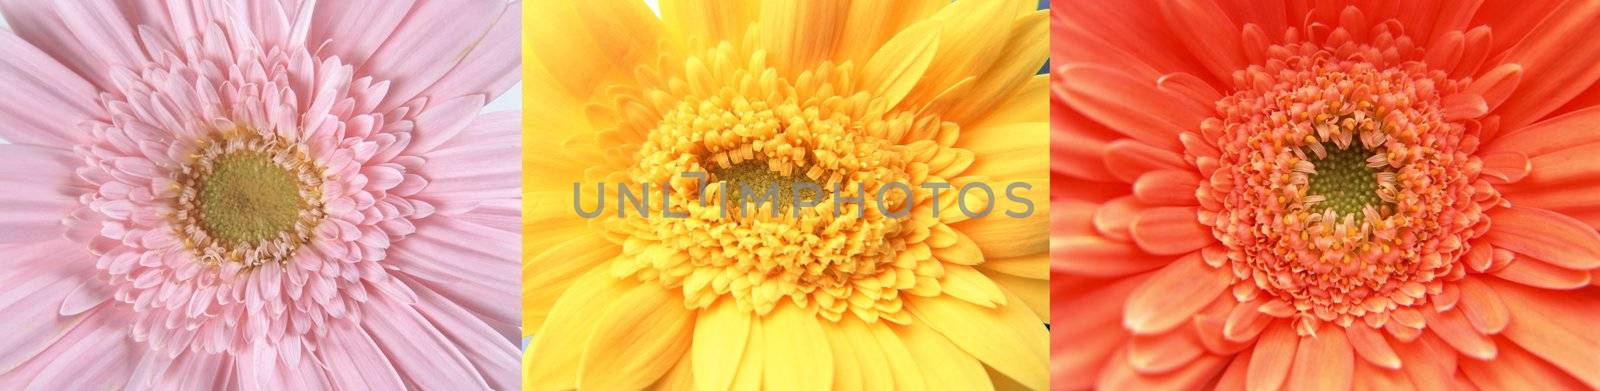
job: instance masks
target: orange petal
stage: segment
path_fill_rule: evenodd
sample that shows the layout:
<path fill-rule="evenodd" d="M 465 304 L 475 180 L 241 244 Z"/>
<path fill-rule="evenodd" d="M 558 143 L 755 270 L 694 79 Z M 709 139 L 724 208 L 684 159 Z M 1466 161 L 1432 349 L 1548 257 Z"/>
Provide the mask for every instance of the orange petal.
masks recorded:
<path fill-rule="evenodd" d="M 1421 390 L 1438 390 L 1451 389 L 1454 380 L 1455 364 L 1455 352 L 1441 342 L 1431 342 L 1437 340 L 1431 336 L 1424 336 L 1411 343 L 1396 343 L 1391 345 L 1404 364 L 1401 369 L 1411 381 L 1415 388 Z"/>
<path fill-rule="evenodd" d="M 1127 195 L 1107 202 L 1094 211 L 1093 222 L 1095 229 L 1104 236 L 1121 241 L 1128 241 L 1132 239 L 1129 230 L 1132 223 L 1148 206 L 1142 203 L 1132 195 Z"/>
<path fill-rule="evenodd" d="M 1060 277 L 1053 279 L 1053 289 L 1063 289 L 1052 295 L 1051 305 L 1060 310 L 1052 310 L 1052 316 L 1056 317 L 1052 323 L 1051 335 L 1052 353 L 1051 359 L 1052 387 L 1059 389 L 1086 389 L 1092 387 L 1098 376 L 1110 362 L 1106 359 L 1122 350 L 1128 337 L 1127 331 L 1120 326 L 1122 304 L 1133 290 L 1142 285 L 1150 274 L 1121 279 L 1109 284 L 1095 284 L 1081 291 L 1064 291 L 1066 286 Z"/>
<path fill-rule="evenodd" d="M 1531 164 L 1535 169 L 1525 178 L 1514 186 L 1516 190 L 1527 189 L 1547 189 L 1572 183 L 1591 182 L 1600 176 L 1600 163 L 1591 158 L 1600 152 L 1600 144 L 1590 143 L 1537 156 L 1529 155 Z"/>
<path fill-rule="evenodd" d="M 1177 369 L 1199 357 L 1205 350 L 1192 328 L 1179 328 L 1165 334 L 1157 335 L 1137 335 L 1133 337 L 1128 350 L 1129 363 L 1133 369 L 1142 374 L 1161 374 Z"/>
<path fill-rule="evenodd" d="M 1503 103 L 1515 89 L 1521 80 L 1522 68 L 1519 64 L 1511 63 L 1504 63 L 1486 72 L 1475 80 L 1467 87 L 1466 91 L 1477 93 L 1485 98 L 1488 110 L 1492 111 Z"/>
<path fill-rule="evenodd" d="M 1485 243 L 1481 243 L 1472 246 L 1462 258 L 1466 265 L 1472 270 L 1480 273 L 1485 271 L 1489 268 L 1493 261 L 1494 247 Z"/>
<path fill-rule="evenodd" d="M 1482 174 L 1489 176 L 1492 183 L 1513 183 L 1521 180 L 1531 172 L 1532 165 L 1528 157 L 1519 152 L 1503 152 L 1480 155 L 1483 165 Z"/>
<path fill-rule="evenodd" d="M 1248 373 L 1248 367 L 1251 360 L 1252 351 L 1246 350 L 1238 354 L 1234 355 L 1226 370 L 1219 376 L 1214 389 L 1217 390 L 1227 390 L 1229 391 L 1246 389 L 1246 381 Z"/>
<path fill-rule="evenodd" d="M 1600 359 L 1600 332 L 1600 296 L 1591 291 L 1555 292 L 1487 279 L 1487 283 L 1507 301 L 1516 304 L 1508 306 L 1511 319 L 1502 335 L 1537 356 L 1541 357 L 1582 381 L 1590 388 L 1600 388 Z"/>
<path fill-rule="evenodd" d="M 1268 325 L 1272 323 L 1273 317 L 1260 311 L 1259 308 L 1264 301 L 1258 300 L 1242 303 L 1229 314 L 1224 327 L 1224 336 L 1231 341 L 1244 342 L 1251 340 L 1261 333 Z"/>
<path fill-rule="evenodd" d="M 1476 277 L 1467 277 L 1454 284 L 1459 288 L 1461 296 L 1459 308 L 1467 319 L 1477 330 L 1486 334 L 1498 334 L 1506 328 L 1509 318 L 1509 313 L 1500 296 Z"/>
<path fill-rule="evenodd" d="M 1488 241 L 1497 247 L 1533 257 L 1555 265 L 1577 269 L 1589 269 L 1600 267 L 1600 233 L 1571 217 L 1542 209 L 1523 207 L 1499 208 L 1489 214 L 1492 223 L 1490 231 L 1485 235 Z"/>
<path fill-rule="evenodd" d="M 1233 71 L 1244 69 L 1246 62 L 1238 28 L 1214 2 L 1207 0 L 1170 0 L 1160 2 L 1163 19 L 1167 22 L 1167 26 L 1210 73 L 1219 80 L 1232 80 Z"/>
<path fill-rule="evenodd" d="M 1248 369 L 1247 390 L 1275 390 L 1284 384 L 1285 379 L 1289 376 L 1291 366 L 1294 362 L 1300 338 L 1295 332 L 1288 322 L 1277 322 L 1264 332 L 1256 344 Z"/>
<path fill-rule="evenodd" d="M 1400 360 L 1381 332 L 1362 324 L 1355 324 L 1345 329 L 1352 348 L 1364 359 L 1372 364 L 1385 369 L 1399 369 L 1402 364 Z"/>
<path fill-rule="evenodd" d="M 1549 289 L 1576 289 L 1589 284 L 1590 273 L 1584 271 L 1574 270 L 1556 266 L 1538 260 L 1525 257 L 1518 257 L 1499 270 L 1494 272 L 1494 275 L 1506 280 L 1512 281 L 1531 286 Z"/>
<path fill-rule="evenodd" d="M 1469 357 L 1484 360 L 1493 358 L 1497 351 L 1493 340 L 1475 330 L 1460 311 L 1450 311 L 1439 313 L 1430 308 L 1422 311 L 1430 329 L 1442 340 L 1463 354 Z"/>
<path fill-rule="evenodd" d="M 1193 317 L 1194 330 L 1201 344 L 1209 351 L 1216 354 L 1227 355 L 1234 354 L 1247 348 L 1251 345 L 1246 342 L 1238 342 L 1227 339 L 1225 335 L 1225 328 L 1227 320 L 1232 311 L 1241 304 L 1229 295 L 1220 295 L 1214 302 Z"/>
<path fill-rule="evenodd" d="M 1123 325 L 1136 334 L 1154 334 L 1164 332 L 1178 326 L 1221 294 L 1228 285 L 1232 277 L 1228 274 L 1204 265 L 1198 253 L 1193 253 L 1177 260 L 1161 270 L 1132 293 L 1125 304 Z"/>
<path fill-rule="evenodd" d="M 1462 373 L 1475 385 L 1480 389 L 1489 390 L 1570 390 L 1583 389 L 1584 385 L 1565 373 L 1531 354 L 1512 343 L 1507 343 L 1496 358 L 1488 361 L 1464 360 L 1460 362 Z"/>
<path fill-rule="evenodd" d="M 1600 67 L 1596 66 L 1600 57 L 1600 41 L 1585 38 L 1600 34 L 1600 25 L 1593 23 L 1596 14 L 1600 12 L 1600 3 L 1588 2 L 1563 2 L 1505 54 L 1503 62 L 1521 64 L 1529 74 L 1539 75 L 1524 81 L 1500 110 L 1506 126 L 1514 129 L 1547 115 L 1580 93 L 1600 77 Z"/>
<path fill-rule="evenodd" d="M 1159 170 L 1146 173 L 1138 178 L 1133 185 L 1133 193 L 1140 200 L 1149 204 L 1182 206 L 1197 205 L 1198 201 L 1195 194 L 1200 178 L 1192 170 Z"/>
<path fill-rule="evenodd" d="M 1302 337 L 1297 348 L 1286 389 L 1293 390 L 1349 390 L 1354 363 L 1353 351 L 1342 327 L 1329 324 L 1312 337 Z"/>
<path fill-rule="evenodd" d="M 1099 377 L 1096 388 L 1110 390 L 1132 389 L 1136 390 L 1153 389 L 1163 389 L 1180 390 L 1201 388 L 1217 374 L 1228 361 L 1223 357 L 1214 355 L 1203 355 L 1190 364 L 1171 372 L 1155 375 L 1142 375 L 1132 368 L 1127 357 L 1129 349 L 1124 349 L 1111 358 L 1111 364 Z"/>
<path fill-rule="evenodd" d="M 1123 139 L 1111 142 L 1106 148 L 1102 157 L 1106 168 L 1113 176 L 1122 181 L 1129 183 L 1135 182 L 1137 178 L 1145 173 L 1162 169 L 1184 169 L 1188 167 L 1179 153 L 1132 140 Z"/>
<path fill-rule="evenodd" d="M 1461 92 L 1444 97 L 1441 101 L 1442 110 L 1446 119 L 1451 121 L 1471 119 L 1480 117 L 1488 112 L 1488 106 L 1484 97 L 1475 93 L 1467 92 Z"/>
<path fill-rule="evenodd" d="M 1119 277 L 1159 268 L 1167 264 L 1171 261 L 1165 257 L 1149 255 L 1139 250 L 1131 243 L 1118 242 L 1095 236 L 1068 236 L 1051 238 L 1051 269 L 1053 273 L 1092 277 Z"/>
<path fill-rule="evenodd" d="M 1404 371 L 1397 369 L 1387 369 L 1376 366 L 1366 361 L 1357 361 L 1354 366 L 1352 390 L 1361 391 L 1412 390 L 1416 389 Z"/>
<path fill-rule="evenodd" d="M 1177 135 L 1181 131 L 1197 127 L 1209 114 L 1169 103 L 1177 97 L 1158 90 L 1153 80 L 1141 80 L 1120 70 L 1100 65 L 1081 63 L 1072 63 L 1060 67 L 1055 73 L 1060 90 L 1059 97 L 1072 107 L 1112 129 L 1147 144 L 1175 151 L 1181 147 Z"/>
<path fill-rule="evenodd" d="M 1600 119 L 1600 106 L 1581 109 L 1539 122 L 1495 139 L 1483 149 L 1484 154 L 1499 152 L 1518 152 L 1530 157 L 1537 156 L 1581 145 L 1600 142 L 1600 133 L 1589 131 Z"/>
<path fill-rule="evenodd" d="M 1198 209 L 1194 207 L 1162 207 L 1146 210 L 1133 222 L 1130 228 L 1134 241 L 1143 249 L 1153 254 L 1170 255 L 1182 254 L 1198 250 L 1215 241 L 1209 228 L 1199 222 L 1197 217 Z"/>

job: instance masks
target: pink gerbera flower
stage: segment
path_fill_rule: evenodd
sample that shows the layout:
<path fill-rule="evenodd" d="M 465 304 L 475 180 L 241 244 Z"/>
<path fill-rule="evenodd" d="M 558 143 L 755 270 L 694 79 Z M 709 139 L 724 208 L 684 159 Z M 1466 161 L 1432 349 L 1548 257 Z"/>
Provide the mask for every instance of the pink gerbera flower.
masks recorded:
<path fill-rule="evenodd" d="M 0 162 L 0 287 L 0 389 L 422 389 L 515 388 L 517 379 L 520 114 L 479 114 L 484 104 L 519 79 L 519 6 L 500 1 L 6 1 L 0 5 L 15 32 L 0 32 L 0 82 L 7 89 L 0 108 Z"/>
<path fill-rule="evenodd" d="M 1053 253 L 1054 383 L 1057 388 L 1389 389 L 1600 389 L 1600 233 L 1600 202 L 1593 197 L 1600 174 L 1600 84 L 1599 1 L 1335 1 L 1153 0 L 1057 2 L 1055 13 Z"/>

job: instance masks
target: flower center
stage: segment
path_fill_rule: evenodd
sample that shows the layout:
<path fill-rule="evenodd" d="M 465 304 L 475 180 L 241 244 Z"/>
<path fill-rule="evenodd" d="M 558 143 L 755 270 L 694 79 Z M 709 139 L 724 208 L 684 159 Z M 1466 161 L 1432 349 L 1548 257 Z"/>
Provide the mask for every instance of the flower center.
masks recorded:
<path fill-rule="evenodd" d="M 1374 153 L 1363 146 L 1355 145 L 1342 149 L 1325 144 L 1321 147 L 1328 152 L 1322 157 L 1313 157 L 1309 160 L 1317 172 L 1310 176 L 1310 185 L 1307 198 L 1321 200 L 1316 204 L 1317 212 L 1331 210 L 1337 215 L 1360 215 L 1365 208 L 1379 206 L 1382 201 L 1378 195 L 1378 182 L 1377 171 L 1369 162 Z"/>
<path fill-rule="evenodd" d="M 1219 117 L 1203 122 L 1200 132 L 1218 148 L 1215 169 L 1206 172 L 1203 223 L 1211 226 L 1228 251 L 1241 301 L 1262 295 L 1286 305 L 1302 335 L 1313 332 L 1317 322 L 1328 321 L 1347 326 L 1358 318 L 1381 324 L 1389 312 L 1426 302 L 1429 294 L 1438 292 L 1444 278 L 1462 272 L 1456 262 L 1484 218 L 1476 188 L 1475 133 L 1458 120 L 1448 118 L 1442 108 L 1443 98 L 1460 89 L 1459 83 L 1418 63 L 1389 64 L 1338 55 L 1306 42 L 1271 52 L 1278 57 L 1236 73 L 1237 92 L 1217 102 Z"/>
<path fill-rule="evenodd" d="M 802 176 L 781 173 L 770 169 L 766 162 L 748 161 L 726 167 L 711 168 L 709 173 L 711 181 L 723 183 L 723 188 L 728 190 L 728 205 L 735 207 L 748 203 L 753 204 L 759 201 L 771 202 L 775 196 L 777 208 L 780 212 L 787 212 L 798 204 L 795 197 L 798 192 L 798 202 L 810 205 L 818 201 L 823 189 L 815 182 Z M 747 189 L 752 194 L 744 194 Z"/>
<path fill-rule="evenodd" d="M 321 199 L 321 170 L 315 167 L 297 144 L 285 139 L 263 137 L 241 131 L 224 133 L 201 142 L 191 161 L 182 168 L 177 183 L 180 189 L 174 215 L 176 232 L 201 262 L 210 265 L 234 262 L 247 266 L 286 261 L 300 245 L 309 241 L 315 228 L 324 216 Z"/>
<path fill-rule="evenodd" d="M 200 223 L 211 235 L 226 244 L 236 246 L 254 243 L 274 238 L 294 228 L 301 206 L 297 179 L 291 172 L 273 162 L 267 154 L 250 151 L 219 156 L 212 164 L 212 171 L 198 180 Z"/>
<path fill-rule="evenodd" d="M 624 254 L 612 262 L 615 276 L 655 282 L 682 291 L 687 306 L 701 309 L 726 296 L 741 309 L 764 315 L 785 300 L 833 321 L 849 313 L 865 321 L 910 322 L 910 315 L 901 309 L 901 293 L 931 295 L 940 292 L 934 280 L 943 273 L 928 244 L 932 211 L 912 211 L 930 198 L 918 186 L 929 179 L 927 164 L 915 161 L 919 152 L 930 156 L 942 148 L 929 141 L 909 146 L 900 140 L 925 139 L 955 127 L 929 117 L 887 109 L 881 98 L 857 90 L 851 64 L 826 63 L 789 79 L 764 64 L 765 54 L 758 50 L 742 56 L 725 43 L 685 62 L 682 77 L 643 81 L 642 93 L 617 98 L 619 112 L 660 114 L 652 116 L 631 115 L 605 138 L 626 139 L 622 134 L 640 134 L 643 143 L 619 148 L 637 159 L 631 168 L 608 176 L 634 188 L 647 183 L 658 196 L 662 187 L 672 188 L 664 210 L 660 198 L 652 198 L 650 217 L 613 217 L 604 223 L 608 230 L 625 237 Z M 706 174 L 709 184 L 685 175 Z M 749 58 L 746 64 L 733 63 L 730 58 Z"/>

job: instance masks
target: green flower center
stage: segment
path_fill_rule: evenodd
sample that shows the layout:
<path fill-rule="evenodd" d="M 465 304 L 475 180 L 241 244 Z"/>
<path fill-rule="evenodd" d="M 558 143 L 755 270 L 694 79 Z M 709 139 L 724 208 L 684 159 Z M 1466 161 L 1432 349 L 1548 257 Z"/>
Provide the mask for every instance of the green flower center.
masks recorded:
<path fill-rule="evenodd" d="M 212 172 L 198 180 L 200 223 L 210 235 L 230 245 L 252 244 L 275 238 L 293 230 L 303 208 L 298 179 L 293 173 L 273 161 L 269 155 L 260 152 L 242 151 L 220 156 L 213 161 Z"/>
<path fill-rule="evenodd" d="M 1310 157 L 1310 161 L 1315 167 L 1316 173 L 1310 176 L 1310 185 L 1308 195 L 1319 195 L 1325 197 L 1325 201 L 1317 204 L 1317 212 L 1331 210 L 1340 215 L 1353 214 L 1359 216 L 1367 205 L 1379 206 L 1382 201 L 1377 193 L 1378 188 L 1377 171 L 1368 166 L 1368 159 L 1375 153 L 1355 142 L 1347 148 L 1341 149 L 1331 143 L 1324 143 L 1327 152 L 1324 158 Z"/>
<path fill-rule="evenodd" d="M 821 195 L 817 190 L 827 191 L 810 179 L 801 174 L 802 170 L 798 170 L 792 175 L 787 175 L 771 170 L 764 161 L 746 161 L 718 169 L 710 169 L 711 181 L 722 182 L 727 191 L 730 210 L 743 204 L 745 196 L 753 197 L 748 201 L 753 204 L 759 201 L 763 206 L 774 200 L 772 190 L 776 187 L 777 210 L 784 211 L 795 205 L 794 196 L 796 186 L 800 186 L 800 200 L 807 202 L 815 202 Z M 751 194 L 744 194 L 747 187 Z"/>

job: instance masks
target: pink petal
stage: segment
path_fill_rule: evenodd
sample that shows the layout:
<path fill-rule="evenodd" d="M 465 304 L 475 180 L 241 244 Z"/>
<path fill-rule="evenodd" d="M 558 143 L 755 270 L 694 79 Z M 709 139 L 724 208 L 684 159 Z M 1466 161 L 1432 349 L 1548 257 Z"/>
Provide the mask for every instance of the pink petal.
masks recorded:
<path fill-rule="evenodd" d="M 500 324 L 497 330 L 475 314 L 424 287 L 419 287 L 417 291 L 419 300 L 416 307 L 418 311 L 456 344 L 493 389 L 515 389 L 520 387 L 520 372 L 521 354 L 516 343 L 520 323 Z"/>
<path fill-rule="evenodd" d="M 364 70 L 378 80 L 391 81 L 388 96 L 378 110 L 385 112 L 409 103 L 422 92 L 439 80 L 467 56 L 474 45 L 484 38 L 490 27 L 485 27 L 485 21 L 496 20 L 508 8 L 506 3 L 497 1 L 451 2 L 428 1 L 420 4 L 401 22 L 365 64 Z M 341 20 L 332 23 L 346 22 Z"/>
<path fill-rule="evenodd" d="M 395 304 L 388 299 L 371 301 L 362 320 L 363 326 L 408 384 L 414 388 L 431 389 L 457 389 L 464 387 L 483 389 L 488 387 L 483 378 L 457 347 L 434 326 L 421 316 L 413 307 Z"/>
<path fill-rule="evenodd" d="M 427 287 L 461 306 L 501 324 L 520 324 L 519 297 L 521 276 L 520 247 L 521 233 L 496 230 L 472 223 L 452 219 L 431 221 L 419 226 L 416 234 L 394 244 L 385 261 L 399 272 L 416 278 L 419 286 Z"/>
<path fill-rule="evenodd" d="M 12 370 L 0 375 L 0 388 L 11 389 L 66 390 L 93 389 L 121 389 L 131 376 L 135 365 L 148 348 L 128 338 L 127 331 L 132 319 L 125 310 L 109 307 L 102 307 L 76 319 L 82 319 L 81 323 L 62 325 L 52 333 L 65 333 L 46 349 L 21 366 L 7 365 Z M 1 328 L 15 331 L 10 325 Z M 13 319 L 8 311 L 7 320 Z"/>
<path fill-rule="evenodd" d="M 521 55 L 522 33 L 522 12 L 514 6 L 502 14 L 482 40 L 476 43 L 466 57 L 431 87 L 421 95 L 447 99 L 460 96 L 479 94 L 487 96 L 487 101 L 493 101 L 521 79 Z"/>
<path fill-rule="evenodd" d="M 359 67 L 384 43 L 413 7 L 414 0 L 348 0 L 317 2 L 307 42 L 328 42 L 326 49 L 346 63 Z"/>
<path fill-rule="evenodd" d="M 348 322 L 336 322 L 331 325 L 328 333 L 321 341 L 317 355 L 330 372 L 340 374 L 330 379 L 334 385 L 342 389 L 400 389 L 405 387 L 398 374 L 386 355 L 367 332 L 356 324 Z"/>
<path fill-rule="evenodd" d="M 67 228 L 62 222 L 72 210 L 79 207 L 76 196 L 84 190 L 73 188 L 76 177 L 73 172 L 78 160 L 70 151 L 45 147 L 17 145 L 0 145 L 0 156 L 5 156 L 9 160 L 4 164 L 0 164 L 0 188 L 6 189 L 6 201 L 0 204 L 0 230 L 0 243 L 15 243 L 39 241 L 62 237 Z"/>
<path fill-rule="evenodd" d="M 56 10 L 56 3 L 27 0 L 2 0 L 0 4 L 0 13 L 5 15 L 12 31 L 42 52 L 52 57 L 83 80 L 88 81 L 103 89 L 110 89 L 113 85 L 110 80 L 106 58 L 96 55 L 85 47 L 71 31 Z M 11 44 L 7 44 L 6 54 L 13 53 Z M 95 102 L 91 100 L 78 103 L 87 104 Z"/>
<path fill-rule="evenodd" d="M 521 191 L 522 159 L 520 113 L 497 113 L 479 116 L 459 134 L 423 156 L 429 161 L 422 173 L 429 181 L 419 197 L 427 198 L 486 200 L 492 198 L 510 199 L 518 197 Z"/>
<path fill-rule="evenodd" d="M 432 103 L 415 118 L 416 126 L 411 144 L 405 149 L 409 152 L 428 152 L 458 137 L 468 125 L 472 123 L 485 103 L 485 95 L 471 95 Z"/>
<path fill-rule="evenodd" d="M 65 148 L 85 142 L 90 134 L 78 125 L 104 115 L 104 110 L 95 106 L 96 99 L 94 87 L 43 52 L 14 35 L 0 31 L 0 53 L 7 54 L 0 58 L 0 85 L 5 85 L 8 95 L 27 99 L 0 99 L 0 128 L 0 138 L 12 143 L 46 145 Z"/>

